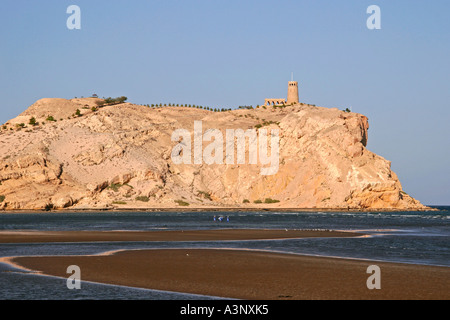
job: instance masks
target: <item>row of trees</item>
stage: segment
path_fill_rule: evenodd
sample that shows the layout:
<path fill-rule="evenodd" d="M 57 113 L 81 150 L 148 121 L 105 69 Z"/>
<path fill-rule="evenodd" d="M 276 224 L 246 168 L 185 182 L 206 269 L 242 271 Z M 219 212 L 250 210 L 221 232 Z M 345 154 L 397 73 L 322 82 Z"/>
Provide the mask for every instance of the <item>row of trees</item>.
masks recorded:
<path fill-rule="evenodd" d="M 112 97 L 104 98 L 103 101 L 99 101 L 96 103 L 99 107 L 108 105 L 112 105 L 124 103 L 128 98 L 124 96 L 120 96 L 122 97 L 110 98 Z"/>
<path fill-rule="evenodd" d="M 153 108 L 166 107 L 184 107 L 202 109 L 207 110 L 215 112 L 219 112 L 230 111 L 233 109 L 229 108 L 217 108 L 200 106 L 196 105 L 186 104 L 174 104 L 170 103 L 168 104 L 164 104 L 160 103 L 161 104 L 148 104 L 145 106 Z"/>

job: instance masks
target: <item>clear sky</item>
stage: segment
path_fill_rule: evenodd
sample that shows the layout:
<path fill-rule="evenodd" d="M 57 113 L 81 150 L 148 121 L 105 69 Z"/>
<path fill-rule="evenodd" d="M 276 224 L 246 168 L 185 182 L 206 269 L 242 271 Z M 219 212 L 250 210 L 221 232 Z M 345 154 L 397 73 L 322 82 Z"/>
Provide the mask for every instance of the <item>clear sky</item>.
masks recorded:
<path fill-rule="evenodd" d="M 326 107 L 350 108 L 355 112 L 367 115 L 370 124 L 368 149 L 392 161 L 392 169 L 397 173 L 405 191 L 425 204 L 450 204 L 450 1 L 378 0 L 289 0 L 131 0 L 2 0 L 0 11 L 0 124 L 16 116 L 37 100 L 45 97 L 72 98 L 97 94 L 102 97 L 127 95 L 130 102 L 141 104 L 164 103 L 192 104 L 223 108 L 263 104 L 266 97 L 285 98 L 292 71 L 299 84 L 300 101 Z M 81 8 L 81 30 L 69 30 L 65 23 L 70 16 L 66 11 L 70 4 Z M 381 30 L 370 30 L 365 23 L 370 16 L 366 11 L 371 4 L 381 8 Z"/>

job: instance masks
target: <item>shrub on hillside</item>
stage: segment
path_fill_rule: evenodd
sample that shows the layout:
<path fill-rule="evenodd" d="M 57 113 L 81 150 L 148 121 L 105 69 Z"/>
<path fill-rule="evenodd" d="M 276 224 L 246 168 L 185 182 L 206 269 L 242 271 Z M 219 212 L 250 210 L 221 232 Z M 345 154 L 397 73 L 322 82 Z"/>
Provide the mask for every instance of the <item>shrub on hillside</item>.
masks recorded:
<path fill-rule="evenodd" d="M 186 202 L 182 200 L 176 200 L 173 202 L 175 202 L 180 206 L 189 206 L 189 203 Z"/>
<path fill-rule="evenodd" d="M 137 201 L 147 202 L 149 201 L 149 197 L 145 196 L 139 196 L 134 199 Z"/>

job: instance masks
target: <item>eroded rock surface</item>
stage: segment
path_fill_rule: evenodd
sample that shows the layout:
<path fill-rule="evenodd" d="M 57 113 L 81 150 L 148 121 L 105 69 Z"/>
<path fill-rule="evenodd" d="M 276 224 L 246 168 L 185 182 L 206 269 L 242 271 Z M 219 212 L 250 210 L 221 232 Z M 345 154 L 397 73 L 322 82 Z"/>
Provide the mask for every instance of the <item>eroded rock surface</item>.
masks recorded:
<path fill-rule="evenodd" d="M 1 209 L 90 208 L 162 208 L 183 206 L 198 207 L 251 207 L 365 209 L 401 209 L 405 210 L 426 209 L 422 204 L 405 193 L 389 161 L 367 150 L 369 119 L 359 114 L 301 104 L 283 108 L 261 107 L 257 109 L 214 112 L 196 108 L 176 107 L 151 108 L 127 103 L 93 109 L 99 99 L 41 99 L 16 118 L 7 122 L 0 131 L 0 193 L 4 199 L 0 204 Z M 261 164 L 241 164 L 175 164 L 171 157 L 172 148 L 179 143 L 170 139 L 177 128 L 193 132 L 195 120 L 202 121 L 203 132 L 209 129 L 220 129 L 225 138 L 225 129 L 253 129 L 262 125 L 261 129 L 279 129 L 279 170 L 273 175 L 260 175 Z M 30 117 L 35 117 L 37 125 L 29 125 Z M 57 121 L 45 121 L 50 114 Z M 278 200 L 273 203 L 264 203 L 265 199 Z M 74 114 L 77 109 L 81 111 L 80 117 Z M 203 150 L 210 143 L 203 141 Z"/>

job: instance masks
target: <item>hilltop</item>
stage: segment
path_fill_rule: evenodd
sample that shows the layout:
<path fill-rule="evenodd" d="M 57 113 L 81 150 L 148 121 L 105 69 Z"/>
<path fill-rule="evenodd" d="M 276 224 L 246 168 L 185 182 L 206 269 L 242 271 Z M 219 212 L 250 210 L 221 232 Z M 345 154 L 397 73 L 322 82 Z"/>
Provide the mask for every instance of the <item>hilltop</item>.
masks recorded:
<path fill-rule="evenodd" d="M 40 99 L 21 114 L 0 127 L 0 208 L 8 210 L 19 209 L 107 209 L 134 208 L 281 208 L 422 210 L 427 208 L 404 191 L 388 160 L 367 150 L 369 120 L 361 114 L 303 104 L 281 107 L 270 106 L 218 112 L 186 107 L 150 107 L 128 103 L 104 104 L 104 99 L 92 98 L 76 99 Z M 243 164 L 175 164 L 171 158 L 172 149 L 178 142 L 171 140 L 172 134 L 177 129 L 193 130 L 195 121 L 202 121 L 203 130 L 218 129 L 225 135 L 225 129 L 278 129 L 280 134 L 279 169 L 274 175 L 260 175 L 261 165 Z M 204 141 L 203 148 L 210 144 Z"/>

